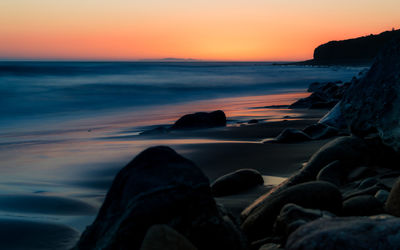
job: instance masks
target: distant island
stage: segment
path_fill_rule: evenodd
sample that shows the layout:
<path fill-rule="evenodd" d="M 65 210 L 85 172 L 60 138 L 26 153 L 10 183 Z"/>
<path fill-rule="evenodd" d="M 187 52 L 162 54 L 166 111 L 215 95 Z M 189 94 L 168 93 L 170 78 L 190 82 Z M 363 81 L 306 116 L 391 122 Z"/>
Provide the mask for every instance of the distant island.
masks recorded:
<path fill-rule="evenodd" d="M 297 62 L 296 64 L 314 65 L 370 65 L 377 54 L 384 47 L 387 42 L 400 36 L 400 30 L 393 29 L 392 31 L 386 31 L 376 35 L 370 34 L 372 35 L 338 41 L 331 41 L 317 47 L 314 51 L 313 59 L 301 62 Z"/>

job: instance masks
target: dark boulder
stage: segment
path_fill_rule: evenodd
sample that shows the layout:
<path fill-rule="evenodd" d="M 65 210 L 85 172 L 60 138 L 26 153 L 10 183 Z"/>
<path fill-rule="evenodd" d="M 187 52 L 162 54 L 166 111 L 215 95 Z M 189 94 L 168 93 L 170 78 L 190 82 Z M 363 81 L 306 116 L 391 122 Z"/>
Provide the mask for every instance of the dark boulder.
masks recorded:
<path fill-rule="evenodd" d="M 356 196 L 344 201 L 343 204 L 343 215 L 350 216 L 367 216 L 380 214 L 384 212 L 382 203 L 377 200 L 374 196 L 370 195 L 359 195 L 361 196 Z"/>
<path fill-rule="evenodd" d="M 229 195 L 237 193 L 259 185 L 263 185 L 264 181 L 262 176 L 257 170 L 251 169 L 241 169 L 236 171 L 220 177 L 211 184 L 211 188 L 213 195 L 217 197 Z"/>
<path fill-rule="evenodd" d="M 328 88 L 333 85 L 336 86 L 343 83 L 342 81 L 336 81 L 334 82 L 314 82 L 310 84 L 307 90 L 307 92 L 316 92 L 320 91 L 328 86 Z"/>
<path fill-rule="evenodd" d="M 327 102 L 327 101 L 326 97 L 322 94 L 318 92 L 314 92 L 316 93 L 312 93 L 309 97 L 299 99 L 299 100 L 288 106 L 290 107 L 287 108 L 292 109 L 306 109 L 311 108 L 313 104 L 318 103 L 323 103 Z"/>
<path fill-rule="evenodd" d="M 85 230 L 76 246 L 76 249 L 139 249 L 148 229 L 155 224 L 166 224 L 184 236 L 198 249 L 243 249 L 244 243 L 242 236 L 234 225 L 218 208 L 211 194 L 208 179 L 194 163 L 184 158 L 168 147 L 159 146 L 150 148 L 142 152 L 118 173 L 94 222 Z"/>
<path fill-rule="evenodd" d="M 338 129 L 321 123 L 316 123 L 318 124 L 314 124 L 307 126 L 304 130 L 303 128 L 303 132 L 310 136 L 313 139 L 317 140 L 321 139 L 325 139 L 338 135 L 339 131 Z"/>
<path fill-rule="evenodd" d="M 209 128 L 216 127 L 221 127 L 226 126 L 226 121 L 227 123 L 226 117 L 224 112 L 220 110 L 219 110 L 208 113 L 204 112 L 200 112 L 192 114 L 189 114 L 185 115 L 175 122 L 175 123 L 171 128 L 172 130 L 193 129 Z"/>
<path fill-rule="evenodd" d="M 337 213 L 341 211 L 342 203 L 342 197 L 340 192 L 337 187 L 327 182 L 314 181 L 300 184 L 286 189 L 279 192 L 272 193 L 263 200 L 263 204 L 255 208 L 242 223 L 241 227 L 250 240 L 257 240 L 261 239 L 271 232 L 277 216 L 278 216 L 283 206 L 289 203 L 293 203 L 306 208 L 312 208 L 330 211 L 333 213 Z"/>
<path fill-rule="evenodd" d="M 317 180 L 322 181 L 326 181 L 331 183 L 339 187 L 345 183 L 346 181 L 346 174 L 348 171 L 348 167 L 344 165 L 341 161 L 337 160 L 332 162 L 326 166 L 319 172 L 317 176 Z"/>
<path fill-rule="evenodd" d="M 374 217 L 346 217 L 324 218 L 311 222 L 302 226 L 292 233 L 288 239 L 286 245 L 286 250 L 304 249 L 315 250 L 332 250 L 337 249 L 346 250 L 363 249 L 361 250 L 380 249 L 400 249 L 400 219 L 389 216 L 378 216 Z"/>

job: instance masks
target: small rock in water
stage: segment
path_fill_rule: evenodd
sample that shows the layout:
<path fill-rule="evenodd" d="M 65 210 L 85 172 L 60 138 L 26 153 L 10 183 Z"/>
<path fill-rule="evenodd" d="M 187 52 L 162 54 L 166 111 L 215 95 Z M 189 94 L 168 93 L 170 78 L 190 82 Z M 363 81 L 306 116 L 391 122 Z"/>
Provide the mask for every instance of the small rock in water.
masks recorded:
<path fill-rule="evenodd" d="M 226 126 L 227 120 L 226 121 L 226 116 L 224 112 L 220 110 L 219 110 L 208 113 L 204 112 L 200 112 L 192 114 L 189 114 L 185 115 L 175 122 L 175 123 L 171 128 L 172 130 L 193 129 L 209 128 L 216 127 L 221 127 Z"/>
<path fill-rule="evenodd" d="M 140 250 L 162 250 L 160 249 L 167 250 L 196 250 L 197 248 L 193 246 L 193 244 L 182 235 L 170 227 L 166 225 L 155 225 L 150 227 L 145 236 Z"/>
<path fill-rule="evenodd" d="M 361 196 L 356 196 L 347 200 L 346 199 L 343 203 L 343 214 L 347 216 L 365 216 L 376 215 L 384 212 L 382 203 L 377 200 L 374 196 L 370 195 L 359 195 Z"/>
<path fill-rule="evenodd" d="M 249 120 L 248 123 L 249 124 L 255 124 L 259 122 L 259 120 L 255 119 L 251 119 L 253 120 Z"/>
<path fill-rule="evenodd" d="M 211 188 L 213 195 L 217 197 L 224 196 L 237 193 L 248 189 L 256 186 L 264 184 L 263 176 L 256 170 L 252 169 L 241 169 L 236 171 L 220 177 L 211 184 Z"/>

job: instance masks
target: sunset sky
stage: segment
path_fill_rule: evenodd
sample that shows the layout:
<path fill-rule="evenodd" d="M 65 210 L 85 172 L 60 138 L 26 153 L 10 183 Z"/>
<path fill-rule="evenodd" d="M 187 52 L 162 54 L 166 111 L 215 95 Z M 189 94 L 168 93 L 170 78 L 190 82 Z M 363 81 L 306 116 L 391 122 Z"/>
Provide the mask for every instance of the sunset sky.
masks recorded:
<path fill-rule="evenodd" d="M 400 0 L 394 0 L 204 0 L 25 0 L 0 0 L 0 59 L 42 59 L 127 60 L 154 59 L 171 57 L 178 58 L 192 58 L 204 60 L 237 60 L 241 61 L 282 60 L 298 60 L 311 58 L 315 46 L 331 40 L 338 40 L 376 33 L 400 27 Z"/>

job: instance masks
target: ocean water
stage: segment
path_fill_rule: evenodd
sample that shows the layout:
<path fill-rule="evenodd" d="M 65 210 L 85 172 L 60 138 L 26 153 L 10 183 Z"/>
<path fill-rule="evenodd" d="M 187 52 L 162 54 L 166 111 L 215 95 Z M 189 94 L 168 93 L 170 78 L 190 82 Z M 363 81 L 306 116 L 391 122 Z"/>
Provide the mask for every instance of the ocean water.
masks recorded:
<path fill-rule="evenodd" d="M 178 62 L 0 62 L 0 242 L 0 249 L 59 249 L 68 248 L 87 224 L 92 221 L 116 172 L 136 154 L 147 147 L 158 144 L 177 145 L 194 143 L 225 142 L 208 139 L 190 139 L 148 140 L 137 137 L 138 133 L 153 126 L 172 123 L 182 115 L 188 113 L 221 109 L 226 112 L 230 126 L 254 118 L 270 121 L 282 118 L 291 112 L 283 108 L 260 108 L 271 105 L 285 105 L 307 95 L 305 91 L 310 83 L 316 81 L 347 81 L 363 69 L 356 67 L 329 67 L 277 66 L 270 63 Z M 6 231 L 1 225 L 12 225 Z M 115 139 L 121 137 L 130 138 L 125 140 Z M 14 237 L 17 232 L 20 238 Z"/>

